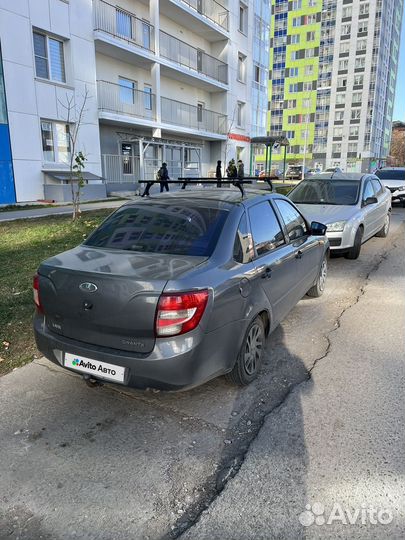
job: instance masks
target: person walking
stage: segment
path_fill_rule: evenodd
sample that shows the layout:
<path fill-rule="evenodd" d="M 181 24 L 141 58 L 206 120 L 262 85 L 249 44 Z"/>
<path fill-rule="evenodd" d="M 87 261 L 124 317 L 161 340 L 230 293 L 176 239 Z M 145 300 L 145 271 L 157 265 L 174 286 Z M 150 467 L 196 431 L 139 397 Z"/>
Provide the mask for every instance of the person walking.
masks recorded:
<path fill-rule="evenodd" d="M 218 160 L 217 162 L 216 171 L 217 187 L 221 187 L 222 185 L 222 164 L 221 160 Z"/>
<path fill-rule="evenodd" d="M 243 160 L 238 160 L 237 174 L 237 178 L 242 181 L 245 175 L 244 172 L 244 165 L 242 161 Z"/>
<path fill-rule="evenodd" d="M 159 173 L 160 189 L 160 193 L 164 192 L 164 188 L 168 193 L 169 191 L 169 187 L 168 180 L 170 180 L 169 174 L 168 173 L 167 164 L 163 161 L 162 166 L 159 170 L 158 175 Z"/>
<path fill-rule="evenodd" d="M 233 158 L 229 161 L 228 166 L 226 170 L 227 176 L 227 177 L 231 179 L 237 178 L 237 169 L 235 164 L 235 160 Z"/>

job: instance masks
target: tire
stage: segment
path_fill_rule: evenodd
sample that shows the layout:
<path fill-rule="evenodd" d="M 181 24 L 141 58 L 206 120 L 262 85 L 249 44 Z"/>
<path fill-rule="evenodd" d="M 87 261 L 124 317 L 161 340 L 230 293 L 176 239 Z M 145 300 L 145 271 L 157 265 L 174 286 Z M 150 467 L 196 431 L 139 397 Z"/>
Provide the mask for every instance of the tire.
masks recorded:
<path fill-rule="evenodd" d="M 265 340 L 265 328 L 262 317 L 258 316 L 250 323 L 245 334 L 236 362 L 231 372 L 226 375 L 227 380 L 232 383 L 240 386 L 244 386 L 249 384 L 256 378 L 261 366 L 263 355 Z"/>
<path fill-rule="evenodd" d="M 390 222 L 391 216 L 389 212 L 386 216 L 383 227 L 377 232 L 375 236 L 378 237 L 382 238 L 386 238 L 388 235 L 390 227 Z"/>
<path fill-rule="evenodd" d="M 319 273 L 317 279 L 316 283 L 308 290 L 307 294 L 309 297 L 316 298 L 322 296 L 324 291 L 327 277 L 328 267 L 326 254 L 322 261 Z"/>
<path fill-rule="evenodd" d="M 362 240 L 364 232 L 362 227 L 359 227 L 356 233 L 353 247 L 346 253 L 345 257 L 348 259 L 354 260 L 358 258 L 360 254 L 362 244 Z"/>

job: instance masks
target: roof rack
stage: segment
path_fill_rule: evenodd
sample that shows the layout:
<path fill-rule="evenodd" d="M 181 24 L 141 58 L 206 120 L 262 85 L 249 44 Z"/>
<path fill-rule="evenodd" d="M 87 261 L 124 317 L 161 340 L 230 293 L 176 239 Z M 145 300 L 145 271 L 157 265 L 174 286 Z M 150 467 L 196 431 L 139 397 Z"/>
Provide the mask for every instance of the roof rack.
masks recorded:
<path fill-rule="evenodd" d="M 181 189 L 185 189 L 187 185 L 209 184 L 216 185 L 216 187 L 222 187 L 222 185 L 233 185 L 240 190 L 242 197 L 244 196 L 244 190 L 243 188 L 244 184 L 253 184 L 254 181 L 260 180 L 266 182 L 271 190 L 273 190 L 272 177 L 245 177 L 242 179 L 234 178 L 236 179 L 223 179 L 219 180 L 211 177 L 180 177 L 176 180 L 169 180 L 168 184 L 182 184 Z M 162 180 L 151 180 L 149 181 L 145 180 L 138 183 L 146 184 L 142 197 L 149 194 L 150 188 L 155 184 L 160 184 Z"/>

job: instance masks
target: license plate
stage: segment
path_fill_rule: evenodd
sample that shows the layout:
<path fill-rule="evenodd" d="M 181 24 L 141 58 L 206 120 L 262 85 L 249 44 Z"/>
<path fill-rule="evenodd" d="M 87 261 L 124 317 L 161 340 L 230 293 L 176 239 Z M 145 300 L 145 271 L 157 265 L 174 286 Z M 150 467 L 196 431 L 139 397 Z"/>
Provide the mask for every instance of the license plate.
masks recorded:
<path fill-rule="evenodd" d="M 79 372 L 88 374 L 98 378 L 119 382 L 123 382 L 125 377 L 125 368 L 123 367 L 87 358 L 82 356 L 74 355 L 70 353 L 65 353 L 65 358 L 64 363 L 65 367 L 72 369 Z"/>

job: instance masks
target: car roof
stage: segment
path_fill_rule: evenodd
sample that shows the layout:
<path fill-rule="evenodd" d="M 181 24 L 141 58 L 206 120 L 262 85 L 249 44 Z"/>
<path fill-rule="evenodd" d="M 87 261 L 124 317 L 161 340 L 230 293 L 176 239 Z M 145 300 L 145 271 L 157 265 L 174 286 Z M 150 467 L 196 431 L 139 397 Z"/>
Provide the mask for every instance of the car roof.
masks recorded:
<path fill-rule="evenodd" d="M 309 177 L 305 179 L 305 181 L 328 180 L 336 181 L 341 180 L 354 181 L 358 182 L 367 177 L 374 176 L 369 173 L 348 173 L 337 171 L 339 172 L 324 173 L 320 173 Z"/>
<path fill-rule="evenodd" d="M 183 190 L 172 191 L 168 193 L 164 193 L 154 194 L 142 199 L 138 197 L 124 204 L 124 206 L 150 202 L 154 203 L 159 202 L 167 204 L 186 203 L 192 203 L 197 206 L 201 203 L 208 202 L 210 207 L 232 208 L 233 206 L 242 204 L 246 205 L 260 198 L 275 195 L 284 199 L 283 195 L 271 191 L 267 189 L 253 188 L 244 188 L 244 196 L 242 197 L 239 189 L 233 187 L 229 188 L 215 188 L 204 188 L 196 189 L 190 188 Z"/>

